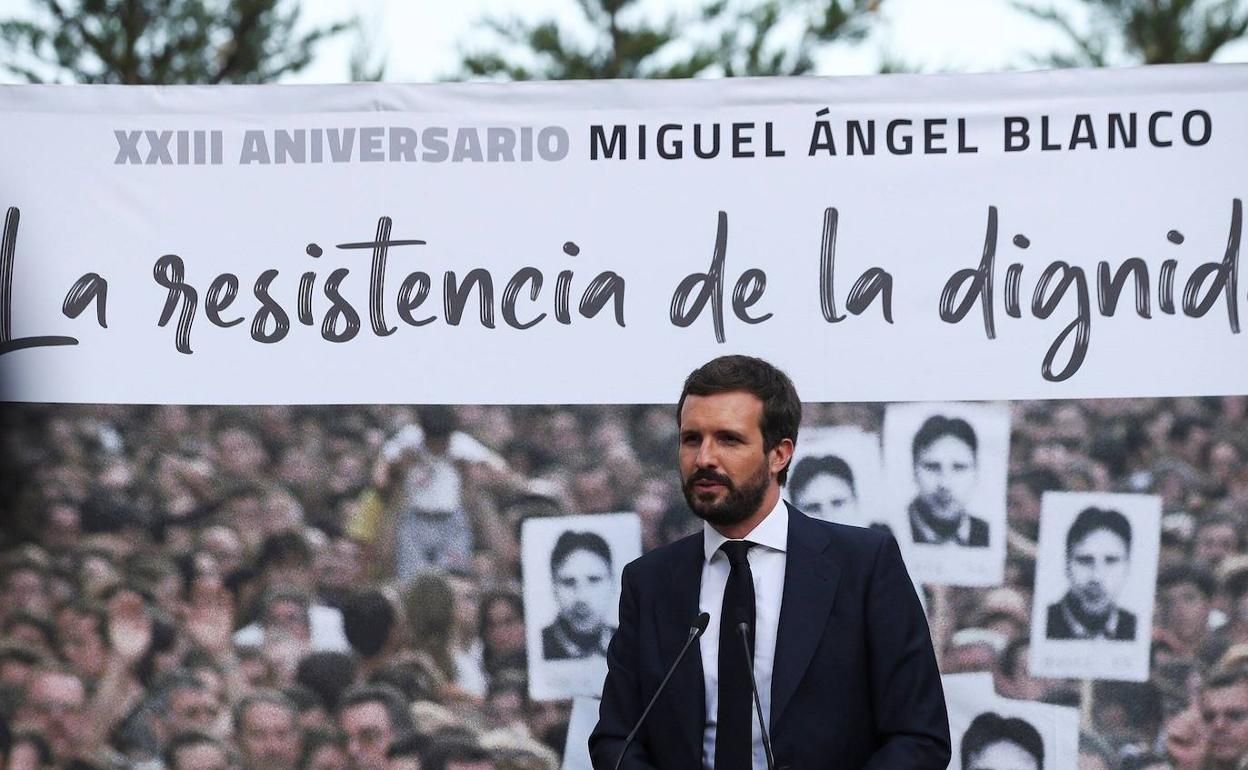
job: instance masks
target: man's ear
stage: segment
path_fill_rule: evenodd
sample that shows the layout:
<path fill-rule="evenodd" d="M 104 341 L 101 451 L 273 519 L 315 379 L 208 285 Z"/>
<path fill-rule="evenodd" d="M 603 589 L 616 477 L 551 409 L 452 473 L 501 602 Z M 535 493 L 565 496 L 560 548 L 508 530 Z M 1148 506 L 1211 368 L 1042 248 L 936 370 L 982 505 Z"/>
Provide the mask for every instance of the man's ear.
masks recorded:
<path fill-rule="evenodd" d="M 778 474 L 787 467 L 793 456 L 795 448 L 794 442 L 789 438 L 783 438 L 769 452 L 771 474 Z"/>

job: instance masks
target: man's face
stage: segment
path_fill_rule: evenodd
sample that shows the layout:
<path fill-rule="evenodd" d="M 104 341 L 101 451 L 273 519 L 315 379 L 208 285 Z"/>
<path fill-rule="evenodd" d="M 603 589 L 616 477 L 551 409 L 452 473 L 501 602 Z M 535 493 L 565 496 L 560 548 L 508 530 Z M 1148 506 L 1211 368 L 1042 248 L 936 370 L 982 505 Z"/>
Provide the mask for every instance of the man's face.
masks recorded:
<path fill-rule="evenodd" d="M 1106 529 L 1096 529 L 1072 546 L 1067 558 L 1067 576 L 1072 593 L 1084 611 L 1094 615 L 1102 615 L 1111 611 L 1127 578 L 1129 564 L 1126 544 L 1120 536 Z"/>
<path fill-rule="evenodd" d="M 970 446 L 961 439 L 950 435 L 943 435 L 919 451 L 914 459 L 914 472 L 918 495 L 930 508 L 933 514 L 942 519 L 951 520 L 960 516 L 966 508 L 971 493 L 977 481 L 977 468 L 976 457 Z"/>
<path fill-rule="evenodd" d="M 176 751 L 173 767 L 169 770 L 230 770 L 229 758 L 221 747 L 206 743 L 196 743 Z"/>
<path fill-rule="evenodd" d="M 87 701 L 85 689 L 80 679 L 68 674 L 45 672 L 36 676 L 32 681 L 24 702 L 18 712 L 17 722 L 21 728 L 33 730 L 46 738 L 54 758 L 59 761 L 68 757 L 76 748 L 86 726 L 84 713 Z"/>
<path fill-rule="evenodd" d="M 966 770 L 1042 770 L 1042 766 L 1033 755 L 1012 741 L 1001 740 L 991 743 L 970 757 Z"/>
<path fill-rule="evenodd" d="M 342 728 L 348 739 L 348 750 L 356 770 L 387 770 L 386 752 L 394 737 L 394 730 L 385 706 L 381 702 L 372 701 L 354 705 L 344 711 L 341 718 Z"/>
<path fill-rule="evenodd" d="M 264 624 L 266 632 L 271 631 L 288 637 L 307 641 L 310 637 L 310 631 L 308 614 L 305 608 L 297 601 L 283 599 L 273 602 L 266 611 Z"/>
<path fill-rule="evenodd" d="M 214 734 L 220 705 L 215 698 L 207 689 L 185 687 L 170 692 L 167 716 L 170 726 L 170 735 L 188 731 L 196 731 Z"/>
<path fill-rule="evenodd" d="M 1189 582 L 1181 582 L 1162 589 L 1158 598 L 1160 607 L 1161 625 L 1185 640 L 1191 641 L 1200 639 L 1208 628 L 1211 604 L 1197 585 Z"/>
<path fill-rule="evenodd" d="M 1202 718 L 1208 730 L 1208 758 L 1224 764 L 1233 764 L 1248 754 L 1248 683 L 1238 683 L 1229 687 L 1205 690 L 1201 697 Z"/>
<path fill-rule="evenodd" d="M 850 484 L 842 477 L 826 473 L 822 473 L 812 477 L 799 494 L 795 495 L 794 501 L 802 511 L 813 517 L 835 522 L 852 523 L 859 523 L 857 499 Z"/>
<path fill-rule="evenodd" d="M 770 451 L 765 451 L 761 425 L 764 404 L 758 397 L 743 391 L 732 391 L 705 396 L 688 395 L 683 403 L 680 415 L 679 462 L 684 494 L 692 512 L 713 525 L 729 526 L 744 521 L 759 510 L 769 490 L 778 488 L 776 477 L 792 456 L 793 444 L 786 438 Z"/>
<path fill-rule="evenodd" d="M 1234 525 L 1228 522 L 1213 524 L 1198 529 L 1195 536 L 1193 548 L 1193 562 L 1206 565 L 1215 569 L 1225 557 L 1235 552 L 1237 548 L 1238 541 Z"/>
<path fill-rule="evenodd" d="M 77 672 L 86 677 L 94 679 L 102 675 L 107 658 L 107 647 L 101 635 L 98 620 L 91 614 L 78 612 L 71 608 L 62 611 L 58 617 L 57 628 L 61 655 Z"/>
<path fill-rule="evenodd" d="M 576 633 L 589 634 L 602 629 L 613 595 L 613 581 L 610 566 L 600 555 L 586 550 L 573 550 L 553 571 L 553 589 L 559 615 Z"/>
<path fill-rule="evenodd" d="M 274 703 L 259 702 L 251 706 L 243 716 L 240 733 L 236 738 L 248 768 L 255 770 L 274 768 L 281 770 L 289 770 L 297 764 L 300 752 L 300 740 L 296 725 L 296 715 L 292 711 Z"/>

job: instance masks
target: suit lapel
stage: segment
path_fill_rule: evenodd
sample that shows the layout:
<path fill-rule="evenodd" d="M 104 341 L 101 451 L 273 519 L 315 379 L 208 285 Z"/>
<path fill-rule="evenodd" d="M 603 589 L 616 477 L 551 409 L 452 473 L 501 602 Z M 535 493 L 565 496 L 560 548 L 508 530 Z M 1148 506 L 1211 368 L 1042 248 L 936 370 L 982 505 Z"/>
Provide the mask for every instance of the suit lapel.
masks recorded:
<path fill-rule="evenodd" d="M 812 659 L 815 651 L 824 635 L 827 619 L 833 605 L 841 571 L 823 551 L 829 540 L 827 531 L 790 505 L 784 586 L 772 680 L 772 695 L 770 721 L 773 733 Z"/>
<path fill-rule="evenodd" d="M 656 604 L 661 656 L 664 672 L 669 668 L 688 638 L 688 632 L 699 611 L 700 586 L 703 561 L 703 537 L 700 532 L 677 543 L 675 556 L 669 564 L 668 583 L 657 588 L 661 593 Z M 670 698 L 681 724 L 680 734 L 687 738 L 688 748 L 700 764 L 702 739 L 705 722 L 705 687 L 699 643 L 695 642 L 686 654 L 686 658 L 674 672 L 663 697 Z"/>

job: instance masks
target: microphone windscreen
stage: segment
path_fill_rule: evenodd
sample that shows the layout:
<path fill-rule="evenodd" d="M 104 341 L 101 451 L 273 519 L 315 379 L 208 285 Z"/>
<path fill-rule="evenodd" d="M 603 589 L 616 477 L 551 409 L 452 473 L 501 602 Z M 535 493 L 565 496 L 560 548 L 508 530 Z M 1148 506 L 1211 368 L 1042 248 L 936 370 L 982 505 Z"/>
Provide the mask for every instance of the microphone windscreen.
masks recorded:
<path fill-rule="evenodd" d="M 710 619 L 710 614 L 706 612 L 701 612 L 695 619 L 692 626 L 696 631 L 696 633 L 700 634 L 705 631 Z"/>

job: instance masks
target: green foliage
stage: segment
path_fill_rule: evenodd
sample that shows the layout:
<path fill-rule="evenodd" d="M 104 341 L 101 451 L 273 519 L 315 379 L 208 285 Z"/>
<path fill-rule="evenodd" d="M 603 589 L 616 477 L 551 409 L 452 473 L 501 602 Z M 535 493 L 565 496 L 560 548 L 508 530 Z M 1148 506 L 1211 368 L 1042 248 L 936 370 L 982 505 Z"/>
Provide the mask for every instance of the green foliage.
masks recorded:
<path fill-rule="evenodd" d="M 1073 54 L 1055 54 L 1042 60 L 1051 66 L 1104 66 L 1117 63 L 1146 64 L 1208 62 L 1224 46 L 1248 35 L 1248 4 L 1241 0 L 1080 0 L 1087 12 L 1088 22 L 1082 25 L 1074 15 L 1051 6 L 1040 6 L 1025 2 L 1015 2 L 1016 7 L 1060 30 L 1076 49 Z"/>
<path fill-rule="evenodd" d="M 577 0 L 589 35 L 575 36 L 552 21 L 530 24 L 514 19 L 488 18 L 483 22 L 497 40 L 494 47 L 469 53 L 463 60 L 464 75 L 510 79 L 673 78 L 710 74 L 737 75 L 794 75 L 812 72 L 817 47 L 836 41 L 860 41 L 866 34 L 871 16 L 881 0 L 710 0 L 689 19 L 673 15 L 655 23 L 638 14 L 639 0 Z"/>
<path fill-rule="evenodd" d="M 0 40 L 7 42 L 7 51 L 0 50 L 0 66 L 31 82 L 64 82 L 126 84 L 204 84 L 269 82 L 309 65 L 317 44 L 350 26 L 344 23 L 298 33 L 299 7 L 284 0 L 31 0 L 35 10 L 33 17 L 0 19 Z"/>

